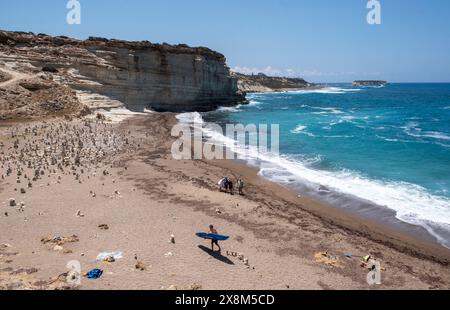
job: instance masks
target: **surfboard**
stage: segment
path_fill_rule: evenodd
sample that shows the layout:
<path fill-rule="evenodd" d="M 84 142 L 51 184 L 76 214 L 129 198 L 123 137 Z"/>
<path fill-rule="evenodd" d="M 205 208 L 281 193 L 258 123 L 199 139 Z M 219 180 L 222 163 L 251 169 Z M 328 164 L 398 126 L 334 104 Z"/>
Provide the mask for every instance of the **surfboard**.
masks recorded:
<path fill-rule="evenodd" d="M 196 237 L 197 236 L 204 239 L 215 240 L 220 241 L 224 241 L 229 239 L 229 236 L 222 235 L 209 233 L 199 232 L 200 233 L 196 233 Z"/>

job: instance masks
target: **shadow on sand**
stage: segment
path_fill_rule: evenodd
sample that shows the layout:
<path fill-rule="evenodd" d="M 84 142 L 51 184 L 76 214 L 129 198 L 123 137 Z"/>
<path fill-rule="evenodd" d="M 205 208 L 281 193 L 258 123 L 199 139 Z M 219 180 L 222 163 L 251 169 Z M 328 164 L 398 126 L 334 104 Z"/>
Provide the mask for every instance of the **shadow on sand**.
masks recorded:
<path fill-rule="evenodd" d="M 222 262 L 230 265 L 234 265 L 234 263 L 228 258 L 224 256 L 218 252 L 214 252 L 210 249 L 202 245 L 199 245 L 198 247 L 205 252 L 214 258 Z"/>

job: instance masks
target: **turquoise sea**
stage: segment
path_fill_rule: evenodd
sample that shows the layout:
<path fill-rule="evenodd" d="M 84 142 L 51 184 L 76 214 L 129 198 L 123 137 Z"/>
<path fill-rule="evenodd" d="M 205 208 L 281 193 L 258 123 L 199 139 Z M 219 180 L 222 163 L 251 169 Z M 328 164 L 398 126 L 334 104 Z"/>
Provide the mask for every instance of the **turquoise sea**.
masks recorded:
<path fill-rule="evenodd" d="M 201 114 L 202 120 L 223 125 L 230 123 L 255 124 L 280 124 L 280 157 L 272 157 L 268 154 L 253 153 L 248 163 L 258 167 L 262 176 L 289 187 L 330 202 L 338 207 L 363 210 L 374 218 L 383 211 L 389 211 L 398 220 L 424 229 L 444 246 L 450 247 L 450 84 L 390 84 L 383 87 L 355 87 L 349 84 L 335 84 L 319 90 L 309 90 L 278 93 L 248 94 L 250 104 L 233 108 L 225 107 L 213 112 Z"/>

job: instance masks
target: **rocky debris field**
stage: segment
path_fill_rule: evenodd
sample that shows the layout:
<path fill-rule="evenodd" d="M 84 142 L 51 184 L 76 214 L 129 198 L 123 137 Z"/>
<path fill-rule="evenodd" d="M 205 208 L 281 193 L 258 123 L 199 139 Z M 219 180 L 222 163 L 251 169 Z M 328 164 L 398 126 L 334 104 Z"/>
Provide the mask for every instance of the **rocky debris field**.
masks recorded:
<path fill-rule="evenodd" d="M 0 120 L 24 120 L 60 116 L 80 117 L 89 114 L 90 110 L 79 102 L 75 91 L 65 85 L 55 82 L 51 73 L 41 73 L 28 76 L 24 74 L 24 78 L 17 78 L 17 80 L 9 83 L 7 79 L 5 86 L 0 83 Z M 4 75 L 8 74 L 0 68 L 0 74 L 2 71 Z"/>
<path fill-rule="evenodd" d="M 11 77 L 8 73 L 1 71 L 0 72 L 0 83 L 6 82 L 7 81 L 11 79 Z"/>
<path fill-rule="evenodd" d="M 26 192 L 26 187 L 31 188 L 35 182 L 40 182 L 47 177 L 58 176 L 65 174 L 73 175 L 75 179 L 81 183 L 84 177 L 89 177 L 88 174 L 91 168 L 116 155 L 122 147 L 128 143 L 128 139 L 114 130 L 112 125 L 95 120 L 86 119 L 82 121 L 64 121 L 53 123 L 42 122 L 24 126 L 9 128 L 9 141 L 14 141 L 9 146 L 0 141 L 0 159 L 2 172 L 1 176 L 2 180 L 14 178 L 20 192 Z"/>

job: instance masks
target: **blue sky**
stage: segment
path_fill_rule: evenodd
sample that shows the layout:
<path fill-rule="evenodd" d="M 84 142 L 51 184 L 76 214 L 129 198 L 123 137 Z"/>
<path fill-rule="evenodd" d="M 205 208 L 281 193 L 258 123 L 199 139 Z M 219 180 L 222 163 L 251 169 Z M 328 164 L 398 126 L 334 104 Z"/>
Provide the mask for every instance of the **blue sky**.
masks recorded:
<path fill-rule="evenodd" d="M 95 36 L 131 40 L 148 40 L 153 42 L 184 43 L 195 46 L 207 46 L 226 55 L 229 66 L 246 72 L 259 71 L 275 74 L 301 76 L 313 82 L 345 82 L 357 79 L 386 79 L 392 82 L 450 82 L 450 0 L 381 0 L 382 25 L 370 25 L 366 22 L 367 0 L 159 0 L 79 0 L 82 7 L 82 25 L 70 25 L 66 24 L 67 0 L 0 0 L 0 29 L 28 31 L 81 38 Z"/>

